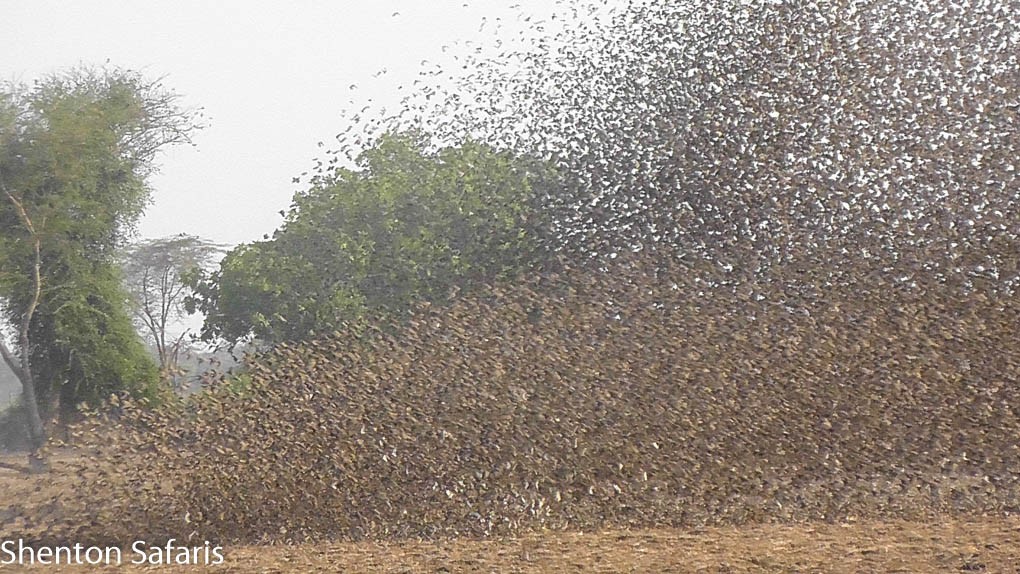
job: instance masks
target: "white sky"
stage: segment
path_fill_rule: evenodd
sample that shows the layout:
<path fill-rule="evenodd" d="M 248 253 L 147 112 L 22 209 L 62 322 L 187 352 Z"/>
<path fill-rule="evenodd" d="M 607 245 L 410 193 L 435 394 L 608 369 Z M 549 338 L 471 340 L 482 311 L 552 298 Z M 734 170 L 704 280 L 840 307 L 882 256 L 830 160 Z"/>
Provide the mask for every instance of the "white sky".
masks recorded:
<path fill-rule="evenodd" d="M 436 62 L 444 58 L 443 46 L 467 40 L 492 44 L 495 17 L 505 23 L 501 36 L 516 36 L 523 24 L 514 27 L 522 11 L 540 16 L 554 11 L 554 0 L 514 0 L 510 3 L 485 0 L 306 0 L 287 2 L 165 0 L 140 2 L 123 0 L 0 0 L 0 79 L 29 82 L 42 75 L 81 64 L 109 64 L 138 71 L 150 78 L 165 77 L 164 84 L 182 95 L 185 107 L 203 107 L 211 125 L 195 137 L 196 148 L 178 147 L 160 156 L 161 172 L 153 178 L 154 200 L 139 228 L 143 237 L 156 237 L 185 232 L 228 244 L 255 240 L 274 230 L 282 220 L 278 212 L 288 207 L 297 186 L 290 179 L 309 169 L 324 150 L 316 144 L 337 148 L 334 136 L 349 126 L 339 113 L 345 108 L 359 109 L 368 102 L 395 110 L 421 69 L 421 60 Z M 485 17 L 488 28 L 478 31 Z"/>

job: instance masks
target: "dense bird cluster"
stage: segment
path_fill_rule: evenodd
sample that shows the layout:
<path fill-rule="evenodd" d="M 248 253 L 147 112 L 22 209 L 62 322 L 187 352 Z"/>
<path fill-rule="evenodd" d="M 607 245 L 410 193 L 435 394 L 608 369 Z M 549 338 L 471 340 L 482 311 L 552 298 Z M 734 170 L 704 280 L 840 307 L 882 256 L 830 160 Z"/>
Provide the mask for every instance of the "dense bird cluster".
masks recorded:
<path fill-rule="evenodd" d="M 1018 306 L 1015 288 L 1020 255 L 1017 162 L 1020 155 L 1020 18 L 1010 3 L 981 0 L 964 4 L 895 1 L 751 2 L 638 2 L 583 29 L 567 27 L 543 49 L 521 54 L 522 69 L 479 60 L 456 92 L 400 117 L 426 118 L 441 141 L 469 136 L 556 164 L 560 186 L 549 191 L 545 207 L 557 214 L 544 240 L 566 265 L 417 311 L 408 322 L 277 348 L 254 363 L 248 375 L 183 406 L 154 411 L 121 404 L 112 426 L 96 419 L 81 431 L 90 479 L 44 509 L 23 507 L 3 533 L 82 539 L 176 536 L 242 541 L 506 534 L 526 529 L 726 523 L 968 513 L 1015 513 L 1020 492 Z M 372 124 L 400 129 L 402 118 Z"/>
<path fill-rule="evenodd" d="M 794 309 L 720 290 L 697 297 L 689 268 L 667 270 L 637 260 L 615 263 L 612 277 L 575 270 L 461 299 L 448 309 L 422 308 L 404 329 L 343 335 L 273 351 L 252 365 L 250 386 L 213 392 L 184 410 L 157 413 L 124 405 L 114 427 L 99 424 L 81 436 L 90 456 L 81 466 L 87 480 L 58 502 L 66 521 L 15 522 L 21 535 L 87 538 L 138 536 L 248 541 L 498 535 L 539 528 L 729 524 L 763 521 L 840 519 L 1018 512 L 1020 403 L 1014 388 L 1020 369 L 1015 349 L 1018 302 L 949 290 L 937 284 L 913 290 L 833 290 L 824 301 Z"/>
<path fill-rule="evenodd" d="M 815 259 L 865 260 L 877 271 L 894 262 L 944 276 L 982 276 L 1013 285 L 1018 226 L 1017 161 L 1020 138 L 1020 19 L 1010 3 L 993 0 L 963 3 L 844 0 L 835 2 L 633 2 L 613 15 L 564 29 L 541 49 L 520 52 L 520 60 L 482 58 L 471 64 L 473 71 L 433 114 L 435 131 L 447 140 L 471 134 L 498 145 L 548 158 L 560 168 L 563 184 L 548 195 L 546 208 L 558 214 L 549 240 L 555 249 L 601 258 L 637 249 L 757 274 L 768 268 Z M 832 266 L 823 280 L 850 280 Z"/>

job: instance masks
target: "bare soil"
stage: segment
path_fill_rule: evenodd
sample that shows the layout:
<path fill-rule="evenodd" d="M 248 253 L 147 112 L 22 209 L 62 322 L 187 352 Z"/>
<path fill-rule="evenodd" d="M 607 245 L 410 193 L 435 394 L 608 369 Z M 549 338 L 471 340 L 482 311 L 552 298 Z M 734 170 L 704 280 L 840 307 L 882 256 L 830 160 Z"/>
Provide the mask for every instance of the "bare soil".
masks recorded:
<path fill-rule="evenodd" d="M 134 556 L 127 547 L 123 554 L 124 565 L 97 569 L 87 566 L 0 566 L 0 572 L 137 572 L 298 573 L 308 572 L 421 573 L 572 573 L 595 572 L 703 573 L 820 572 L 847 573 L 926 573 L 975 572 L 1020 574 L 1020 517 L 946 518 L 926 523 L 899 521 L 865 521 L 840 524 L 817 523 L 692 529 L 610 530 L 595 532 L 541 532 L 508 539 L 387 542 L 327 543 L 286 546 L 241 546 L 225 548 L 225 563 L 217 566 L 186 565 L 156 567 L 125 564 Z M 62 459 L 56 456 L 52 474 L 31 476 L 0 467 L 0 519 L 10 505 L 52 493 L 75 478 L 61 472 Z M 16 465 L 22 460 L 3 456 L 3 461 Z"/>
<path fill-rule="evenodd" d="M 878 522 L 842 524 L 765 525 L 739 528 L 714 528 L 696 531 L 659 530 L 607 531 L 592 533 L 540 533 L 504 540 L 386 543 L 348 543 L 283 546 L 251 546 L 226 548 L 223 566 L 125 566 L 99 569 L 103 572 L 137 572 L 298 573 L 308 572 L 421 573 L 576 573 L 599 572 L 694 573 L 830 572 L 835 573 L 946 573 L 955 572 L 1020 573 L 1020 521 L 1013 519 L 991 519 L 978 521 L 949 520 L 931 525 L 906 522 Z M 38 566 L 22 569 L 31 572 L 84 572 L 89 566 Z M 124 562 L 130 561 L 131 552 L 124 552 Z M 0 569 L 11 572 L 20 571 L 7 566 Z"/>

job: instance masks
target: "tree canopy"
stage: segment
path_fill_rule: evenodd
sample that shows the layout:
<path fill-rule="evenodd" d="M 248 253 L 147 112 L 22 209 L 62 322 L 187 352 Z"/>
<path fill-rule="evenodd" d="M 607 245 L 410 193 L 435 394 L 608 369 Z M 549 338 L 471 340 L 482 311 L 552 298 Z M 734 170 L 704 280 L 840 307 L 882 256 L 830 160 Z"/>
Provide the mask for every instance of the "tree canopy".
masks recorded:
<path fill-rule="evenodd" d="M 414 301 L 441 301 L 458 290 L 492 279 L 509 277 L 539 260 L 535 238 L 541 226 L 532 202 L 549 175 L 538 162 L 496 151 L 475 141 L 432 150 L 423 134 L 412 132 L 388 135 L 358 158 L 356 169 L 337 168 L 317 175 L 308 190 L 297 194 L 281 228 L 270 239 L 239 246 L 226 256 L 217 271 L 199 283 L 199 307 L 206 313 L 205 336 L 237 341 L 250 336 L 271 343 L 331 332 L 369 313 L 395 316 L 407 311 Z"/>

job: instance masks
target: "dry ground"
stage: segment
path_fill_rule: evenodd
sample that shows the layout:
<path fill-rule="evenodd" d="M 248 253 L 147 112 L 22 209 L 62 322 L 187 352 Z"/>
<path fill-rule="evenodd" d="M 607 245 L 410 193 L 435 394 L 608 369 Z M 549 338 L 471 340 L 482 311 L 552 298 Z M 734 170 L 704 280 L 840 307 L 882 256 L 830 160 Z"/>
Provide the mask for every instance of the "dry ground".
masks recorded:
<path fill-rule="evenodd" d="M 104 572 L 138 572 L 301 573 L 307 572 L 422 573 L 575 573 L 598 572 L 700 573 L 821 572 L 846 573 L 948 573 L 957 572 L 1020 573 L 1020 521 L 999 519 L 980 521 L 951 521 L 935 524 L 892 522 L 839 525 L 818 524 L 709 529 L 696 531 L 657 530 L 586 533 L 544 533 L 508 540 L 389 543 L 350 543 L 265 547 L 252 546 L 227 548 L 225 565 L 210 567 L 182 566 L 162 567 L 125 566 L 100 570 Z M 89 569 L 83 566 L 25 568 L 30 572 L 83 572 Z M 0 565 L 0 571 L 17 571 Z"/>
<path fill-rule="evenodd" d="M 611 530 L 594 533 L 536 533 L 513 539 L 386 543 L 344 543 L 286 546 L 227 547 L 225 564 L 218 566 L 143 567 L 126 565 L 99 570 L 104 572 L 255 573 L 311 572 L 418 573 L 580 573 L 589 572 L 712 573 L 790 572 L 883 573 L 901 572 L 922 573 L 976 572 L 1020 574 L 1020 518 L 948 519 L 926 523 L 894 521 L 829 524 L 763 525 L 748 527 L 691 530 Z M 8 503 L 48 491 L 70 477 L 60 475 L 58 458 L 56 477 L 28 477 L 7 469 L 0 469 L 0 517 Z M 0 572 L 90 572 L 89 566 L 37 566 L 30 568 L 0 565 Z M 125 563 L 133 557 L 130 551 L 124 551 Z"/>

